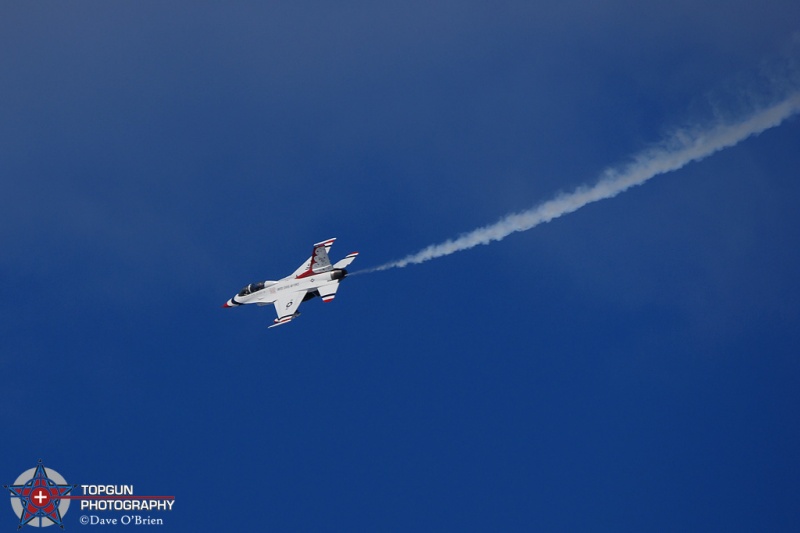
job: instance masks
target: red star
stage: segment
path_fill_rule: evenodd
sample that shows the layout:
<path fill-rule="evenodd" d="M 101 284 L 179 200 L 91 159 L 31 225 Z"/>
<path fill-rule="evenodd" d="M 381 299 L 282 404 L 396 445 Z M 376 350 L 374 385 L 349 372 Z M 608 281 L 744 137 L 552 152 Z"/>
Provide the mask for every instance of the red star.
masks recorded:
<path fill-rule="evenodd" d="M 48 478 L 47 473 L 40 460 L 32 478 L 22 485 L 5 486 L 11 493 L 13 497 L 19 497 L 23 509 L 20 519 L 18 530 L 35 518 L 40 518 L 40 524 L 42 519 L 46 519 L 59 526 L 63 529 L 63 523 L 59 508 L 61 497 L 66 495 L 76 486 L 72 485 L 60 485 Z"/>

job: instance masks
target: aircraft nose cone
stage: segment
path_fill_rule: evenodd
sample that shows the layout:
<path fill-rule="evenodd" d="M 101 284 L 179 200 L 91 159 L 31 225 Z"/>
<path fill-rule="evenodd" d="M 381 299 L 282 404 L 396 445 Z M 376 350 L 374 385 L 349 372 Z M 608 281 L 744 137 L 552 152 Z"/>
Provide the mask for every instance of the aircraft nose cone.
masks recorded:
<path fill-rule="evenodd" d="M 232 307 L 229 302 L 230 301 L 226 301 L 221 307 L 223 308 L 227 308 Z"/>

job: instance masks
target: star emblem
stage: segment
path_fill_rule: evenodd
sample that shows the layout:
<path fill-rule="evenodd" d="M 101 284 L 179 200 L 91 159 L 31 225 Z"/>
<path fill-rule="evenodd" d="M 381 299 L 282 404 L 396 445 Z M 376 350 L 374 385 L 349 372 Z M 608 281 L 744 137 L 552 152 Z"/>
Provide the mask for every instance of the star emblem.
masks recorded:
<path fill-rule="evenodd" d="M 18 498 L 22 508 L 18 530 L 35 519 L 39 519 L 39 526 L 50 525 L 41 523 L 44 520 L 48 520 L 64 529 L 59 506 L 62 498 L 78 485 L 59 484 L 50 479 L 40 459 L 31 479 L 22 484 L 7 486 L 3 486 L 10 491 L 12 498 Z"/>

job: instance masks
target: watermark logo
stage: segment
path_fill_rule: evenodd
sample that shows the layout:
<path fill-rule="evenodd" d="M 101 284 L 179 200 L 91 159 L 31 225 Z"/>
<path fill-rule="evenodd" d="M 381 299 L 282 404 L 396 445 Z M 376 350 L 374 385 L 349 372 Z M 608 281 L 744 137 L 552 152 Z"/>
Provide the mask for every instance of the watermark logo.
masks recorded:
<path fill-rule="evenodd" d="M 45 527 L 53 525 L 57 525 L 64 529 L 63 518 L 70 506 L 70 499 L 67 497 L 77 485 L 70 485 L 59 473 L 52 469 L 46 469 L 39 459 L 37 466 L 22 473 L 16 480 L 13 485 L 4 485 L 4 489 L 10 490 L 12 507 L 19 520 L 18 530 L 27 524 L 36 527 Z"/>
<path fill-rule="evenodd" d="M 155 496 L 135 494 L 133 485 L 127 484 L 118 485 L 106 484 L 68 484 L 62 475 L 50 468 L 45 468 L 40 459 L 38 465 L 22 473 L 12 485 L 3 485 L 11 494 L 11 505 L 18 519 L 18 530 L 27 525 L 35 527 L 45 527 L 57 525 L 64 530 L 63 518 L 70 506 L 71 500 L 77 500 L 83 514 L 77 520 L 82 526 L 151 525 L 164 525 L 164 518 L 157 516 L 164 511 L 173 511 L 175 496 Z M 155 513 L 154 517 L 148 513 Z"/>

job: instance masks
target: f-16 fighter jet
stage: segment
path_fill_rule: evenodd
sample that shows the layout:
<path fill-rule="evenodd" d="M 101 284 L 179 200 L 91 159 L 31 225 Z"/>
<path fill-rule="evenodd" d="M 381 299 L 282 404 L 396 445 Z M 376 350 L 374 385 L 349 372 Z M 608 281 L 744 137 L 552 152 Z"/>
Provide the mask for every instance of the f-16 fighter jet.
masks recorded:
<path fill-rule="evenodd" d="M 333 300 L 339 287 L 339 282 L 347 276 L 346 267 L 350 265 L 359 253 L 354 252 L 332 265 L 327 254 L 336 238 L 315 244 L 310 258 L 301 265 L 293 274 L 278 281 L 268 281 L 253 283 L 246 286 L 235 296 L 226 302 L 223 307 L 228 308 L 248 304 L 256 304 L 260 306 L 274 304 L 278 316 L 269 328 L 288 323 L 299 315 L 297 309 L 301 303 L 318 296 L 326 303 Z"/>

